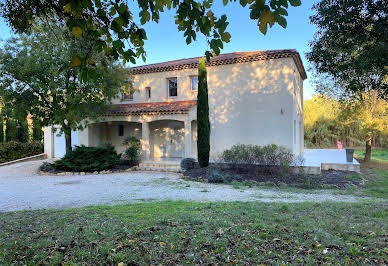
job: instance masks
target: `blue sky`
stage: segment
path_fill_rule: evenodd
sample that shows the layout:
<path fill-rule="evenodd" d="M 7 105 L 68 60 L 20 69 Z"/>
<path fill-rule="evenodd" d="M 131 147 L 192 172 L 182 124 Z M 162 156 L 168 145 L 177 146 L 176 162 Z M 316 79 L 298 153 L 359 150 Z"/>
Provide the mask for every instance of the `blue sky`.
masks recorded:
<path fill-rule="evenodd" d="M 302 0 L 302 6 L 298 7 L 289 7 L 288 11 L 289 15 L 287 19 L 288 25 L 285 30 L 277 24 L 270 29 L 265 36 L 259 32 L 257 24 L 249 18 L 249 8 L 243 8 L 237 3 L 230 3 L 224 8 L 221 1 L 215 1 L 214 13 L 219 16 L 223 14 L 227 15 L 229 23 L 228 30 L 232 36 L 230 43 L 224 45 L 223 53 L 239 51 L 269 50 L 278 49 L 297 49 L 301 56 L 309 78 L 304 83 L 304 99 L 310 98 L 315 91 L 310 82 L 312 76 L 309 70 L 309 65 L 305 59 L 305 54 L 309 49 L 308 43 L 312 40 L 315 30 L 314 26 L 310 25 L 309 21 L 309 17 L 312 13 L 311 8 L 315 1 L 311 0 Z M 147 52 L 147 60 L 145 64 L 142 60 L 138 61 L 137 65 L 147 64 L 172 60 L 191 57 L 202 56 L 208 48 L 205 38 L 198 38 L 196 42 L 186 45 L 185 39 L 182 32 L 177 32 L 177 27 L 174 22 L 174 10 L 162 14 L 158 24 L 153 22 L 147 23 L 144 27 L 147 33 L 148 39 L 145 44 L 145 48 Z M 0 38 L 3 40 L 8 38 L 12 32 L 4 22 L 0 18 Z M 137 13 L 135 8 L 133 14 Z"/>

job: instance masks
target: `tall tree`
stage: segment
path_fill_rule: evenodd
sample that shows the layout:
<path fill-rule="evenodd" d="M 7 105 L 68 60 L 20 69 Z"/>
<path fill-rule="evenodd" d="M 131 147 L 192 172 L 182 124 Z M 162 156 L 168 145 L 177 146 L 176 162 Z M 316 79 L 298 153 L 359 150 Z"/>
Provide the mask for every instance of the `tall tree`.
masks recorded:
<path fill-rule="evenodd" d="M 206 65 L 204 59 L 200 59 L 198 66 L 198 82 L 197 105 L 197 142 L 198 160 L 200 167 L 207 167 L 209 164 L 210 142 L 210 131 L 209 110 L 208 97 L 207 74 Z"/>
<path fill-rule="evenodd" d="M 310 44 L 311 48 L 311 52 L 307 53 L 307 58 L 312 64 L 314 69 L 320 74 L 331 78 L 332 84 L 330 93 L 335 90 L 337 94 L 349 96 L 357 100 L 362 102 L 362 92 L 377 91 L 380 97 L 388 97 L 388 0 L 355 0 L 351 1 L 343 0 L 323 0 L 312 7 L 316 13 L 310 17 L 310 21 L 317 26 L 317 32 L 313 40 Z M 366 152 L 365 159 L 369 160 L 371 151 L 371 140 L 369 136 L 366 139 Z M 319 92 L 327 92 L 323 90 Z"/>
<path fill-rule="evenodd" d="M 226 15 L 216 16 L 212 0 L 199 1 L 193 0 L 141 0 L 133 1 L 131 7 L 126 0 L 105 1 L 97 0 L 93 1 L 85 0 L 1 0 L 0 13 L 17 32 L 25 32 L 29 30 L 33 22 L 38 18 L 55 16 L 65 24 L 74 35 L 80 37 L 86 35 L 94 39 L 94 48 L 99 52 L 104 51 L 106 55 L 110 56 L 116 59 L 120 57 L 135 64 L 136 58 L 142 57 L 144 61 L 146 53 L 143 42 L 147 39 L 146 31 L 141 26 L 152 21 L 158 23 L 161 14 L 167 9 L 172 9 L 176 10 L 175 22 L 179 31 L 183 31 L 188 45 L 196 39 L 197 34 L 201 34 L 207 37 L 210 48 L 218 55 L 224 43 L 228 43 L 231 37 L 227 30 L 228 21 Z M 301 5 L 301 0 L 240 0 L 237 4 L 250 9 L 250 18 L 257 21 L 258 28 L 265 35 L 269 26 L 271 27 L 276 23 L 286 29 L 287 23 L 286 19 L 288 5 L 297 6 Z M 88 60 L 87 55 L 81 55 L 75 52 L 77 66 L 84 66 Z M 223 0 L 224 6 L 237 0 Z M 140 10 L 138 15 L 132 13 L 134 9 Z M 210 57 L 211 53 L 207 51 L 205 56 Z"/>
<path fill-rule="evenodd" d="M 33 25 L 31 35 L 22 34 L 15 38 L 10 39 L 0 52 L 0 88 L 7 97 L 12 98 L 19 104 L 28 101 L 25 111 L 42 121 L 42 126 L 61 125 L 60 131 L 65 134 L 67 151 L 71 150 L 71 131 L 83 128 L 91 120 L 106 112 L 112 99 L 118 95 L 121 88 L 128 90 L 128 82 L 129 74 L 124 68 L 115 64 L 99 53 L 94 52 L 87 38 L 79 39 L 75 37 L 64 27 L 55 22 L 43 22 Z M 83 55 L 88 53 L 89 60 L 88 64 L 92 66 L 85 72 L 87 76 L 84 80 L 79 78 L 79 69 L 70 64 L 74 51 Z"/>
<path fill-rule="evenodd" d="M 317 32 L 314 37 L 314 39 L 310 44 L 311 48 L 311 52 L 307 53 L 307 58 L 317 72 L 326 76 L 332 78 L 333 84 L 332 88 L 336 88 L 349 95 L 370 90 L 376 90 L 383 96 L 388 96 L 388 15 L 388 0 L 355 0 L 351 1 L 343 0 L 323 0 L 313 6 L 315 13 L 310 19 L 311 23 L 317 27 Z"/>

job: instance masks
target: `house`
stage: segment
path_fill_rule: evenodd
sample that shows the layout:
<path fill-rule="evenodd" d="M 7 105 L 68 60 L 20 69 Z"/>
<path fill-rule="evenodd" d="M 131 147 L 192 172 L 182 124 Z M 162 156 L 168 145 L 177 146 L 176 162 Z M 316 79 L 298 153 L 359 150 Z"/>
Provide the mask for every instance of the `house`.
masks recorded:
<path fill-rule="evenodd" d="M 272 143 L 285 146 L 297 154 L 301 153 L 304 147 L 303 118 L 303 82 L 306 78 L 306 73 L 299 54 L 296 50 L 275 50 L 269 51 L 238 52 L 223 54 L 213 57 L 207 65 L 209 97 L 211 157 L 215 157 L 224 150 L 238 143 L 264 145 Z M 196 141 L 197 137 L 196 105 L 198 80 L 197 71 L 199 57 L 146 65 L 132 68 L 135 92 L 127 96 L 123 95 L 114 100 L 111 114 L 103 118 L 102 122 L 92 124 L 84 130 L 73 135 L 73 142 L 80 145 L 92 146 L 107 142 L 112 143 L 120 153 L 126 148 L 121 144 L 126 137 L 135 136 L 141 140 L 145 160 L 156 160 L 172 158 L 197 157 Z M 63 141 L 59 139 L 47 129 L 45 135 L 45 149 L 49 157 L 57 157 L 64 154 Z"/>

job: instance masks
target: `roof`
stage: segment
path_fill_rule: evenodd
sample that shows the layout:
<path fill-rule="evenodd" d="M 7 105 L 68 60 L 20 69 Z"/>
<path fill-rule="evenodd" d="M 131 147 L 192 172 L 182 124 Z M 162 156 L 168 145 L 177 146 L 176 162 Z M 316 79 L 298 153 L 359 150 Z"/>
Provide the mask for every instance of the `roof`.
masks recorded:
<path fill-rule="evenodd" d="M 190 100 L 189 101 L 185 101 L 163 102 L 142 103 L 124 104 L 119 104 L 113 105 L 112 112 L 116 114 L 131 114 L 151 112 L 174 112 L 187 111 L 191 108 L 195 106 L 197 102 L 196 100 Z"/>
<path fill-rule="evenodd" d="M 212 66 L 223 65 L 256 61 L 283 58 L 293 58 L 294 61 L 302 78 L 306 80 L 307 75 L 300 57 L 299 53 L 294 49 L 289 49 L 285 50 L 275 50 L 261 51 L 241 52 L 237 52 L 221 54 L 217 56 L 213 56 L 206 66 Z M 133 74 L 142 74 L 186 69 L 198 67 L 198 62 L 201 57 L 193 57 L 195 58 L 190 58 L 145 65 L 141 66 L 132 67 L 131 70 Z"/>

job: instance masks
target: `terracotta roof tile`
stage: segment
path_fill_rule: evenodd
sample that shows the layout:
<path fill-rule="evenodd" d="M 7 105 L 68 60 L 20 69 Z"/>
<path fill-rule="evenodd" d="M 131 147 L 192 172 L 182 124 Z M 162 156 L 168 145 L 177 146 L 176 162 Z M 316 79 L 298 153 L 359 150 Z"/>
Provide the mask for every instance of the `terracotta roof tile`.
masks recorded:
<path fill-rule="evenodd" d="M 295 49 L 290 49 L 286 50 L 275 50 L 261 51 L 241 52 L 237 52 L 222 54 L 212 57 L 209 63 L 206 64 L 209 66 L 224 65 L 229 64 L 249 62 L 261 60 L 275 59 L 280 58 L 286 58 L 288 57 L 293 58 L 296 65 L 302 78 L 306 80 L 307 76 L 304 67 L 299 54 Z M 142 66 L 132 67 L 131 70 L 133 74 L 141 74 L 185 69 L 198 67 L 198 60 L 202 57 L 193 57 L 195 58 L 190 58 L 171 61 L 153 64 L 146 65 Z"/>
<path fill-rule="evenodd" d="M 131 114 L 151 112 L 172 112 L 187 111 L 191 108 L 195 106 L 197 102 L 196 100 L 191 100 L 189 101 L 185 101 L 163 102 L 143 103 L 123 104 L 119 104 L 113 105 L 112 112 L 116 114 Z"/>

